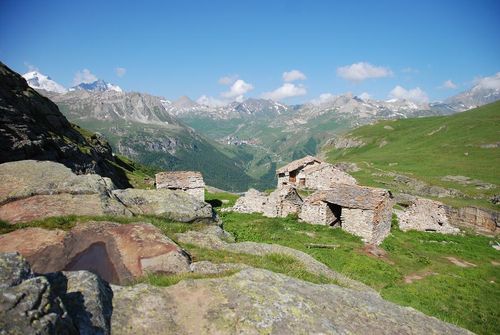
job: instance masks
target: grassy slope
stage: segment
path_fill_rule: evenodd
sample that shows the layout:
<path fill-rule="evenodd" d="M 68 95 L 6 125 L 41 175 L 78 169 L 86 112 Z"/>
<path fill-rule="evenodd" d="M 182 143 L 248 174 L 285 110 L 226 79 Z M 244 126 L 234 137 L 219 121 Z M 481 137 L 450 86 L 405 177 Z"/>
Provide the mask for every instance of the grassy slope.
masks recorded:
<path fill-rule="evenodd" d="M 500 253 L 490 246 L 493 240 L 487 237 L 470 235 L 460 236 L 447 236 L 436 233 L 414 232 L 403 233 L 394 226 L 391 236 L 387 238 L 381 246 L 387 253 L 386 259 L 382 259 L 367 255 L 363 250 L 363 244 L 359 239 L 339 229 L 301 223 L 293 218 L 266 218 L 256 214 L 223 213 L 224 228 L 234 234 L 238 242 L 250 241 L 279 244 L 304 251 L 331 268 L 369 285 L 378 290 L 384 298 L 399 304 L 413 307 L 425 313 L 469 329 L 480 334 L 500 334 L 500 314 L 497 305 L 500 295 L 500 268 L 491 262 L 500 262 Z M 453 257 L 473 263 L 476 267 L 462 268 L 452 264 L 444 257 Z M 306 248 L 307 243 L 331 244 L 338 245 L 336 249 Z M 407 284 L 403 279 L 410 274 L 424 275 L 423 279 Z"/>
<path fill-rule="evenodd" d="M 463 205 L 470 203 L 492 208 L 487 199 L 497 193 L 500 186 L 500 148 L 481 148 L 481 145 L 500 142 L 500 102 L 450 116 L 421 118 L 379 122 L 374 125 L 364 126 L 351 131 L 348 136 L 362 139 L 366 143 L 364 147 L 339 150 L 327 148 L 328 162 L 345 161 L 357 163 L 363 170 L 354 174 L 362 183 L 377 186 L 383 186 L 383 178 L 374 177 L 373 172 L 390 171 L 410 176 L 433 185 L 457 189 L 469 197 L 464 201 L 448 200 L 453 205 Z M 474 185 L 463 185 L 453 182 L 440 180 L 446 175 L 465 176 L 495 185 L 496 189 L 484 190 L 479 189 Z"/>

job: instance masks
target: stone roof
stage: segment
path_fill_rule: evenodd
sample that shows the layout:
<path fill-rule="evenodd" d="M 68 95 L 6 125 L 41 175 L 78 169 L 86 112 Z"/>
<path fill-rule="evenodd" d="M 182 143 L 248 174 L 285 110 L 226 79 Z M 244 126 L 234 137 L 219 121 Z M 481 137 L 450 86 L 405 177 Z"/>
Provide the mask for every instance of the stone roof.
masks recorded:
<path fill-rule="evenodd" d="M 314 162 L 323 163 L 321 160 L 313 156 L 308 155 L 298 160 L 296 160 L 282 167 L 276 171 L 277 174 L 282 173 L 293 171 L 303 167 L 310 163 Z"/>
<path fill-rule="evenodd" d="M 184 189 L 200 188 L 204 188 L 205 184 L 201 173 L 196 171 L 168 171 L 157 173 L 155 176 L 157 188 Z"/>
<path fill-rule="evenodd" d="M 343 184 L 334 184 L 330 190 L 317 191 L 307 198 L 307 201 L 313 203 L 319 201 L 323 201 L 339 205 L 343 207 L 370 210 L 376 209 L 382 202 L 392 197 L 391 193 L 385 189 Z"/>

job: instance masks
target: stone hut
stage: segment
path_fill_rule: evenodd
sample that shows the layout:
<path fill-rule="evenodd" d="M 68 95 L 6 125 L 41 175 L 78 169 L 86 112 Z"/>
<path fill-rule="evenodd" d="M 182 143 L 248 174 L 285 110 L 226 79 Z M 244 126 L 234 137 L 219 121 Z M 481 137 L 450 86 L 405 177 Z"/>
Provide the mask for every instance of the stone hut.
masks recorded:
<path fill-rule="evenodd" d="M 278 180 L 278 189 L 286 185 L 289 185 L 304 189 L 323 190 L 330 189 L 332 184 L 350 184 L 352 185 L 357 183 L 353 177 L 341 170 L 336 168 L 331 164 L 324 162 L 313 156 L 306 156 L 304 158 L 294 161 L 283 167 L 277 170 Z"/>
<path fill-rule="evenodd" d="M 267 217 L 285 217 L 291 214 L 299 214 L 303 201 L 295 188 L 291 186 L 286 186 L 272 192 L 272 193 L 268 195 L 255 189 L 251 189 L 238 199 L 235 204 L 231 209 L 233 211 L 243 213 L 261 213 Z"/>
<path fill-rule="evenodd" d="M 337 226 L 355 235 L 360 236 L 365 243 L 374 244 L 379 245 L 390 232 L 393 202 L 391 193 L 384 189 L 365 187 L 355 185 L 339 184 L 333 184 L 329 190 L 320 190 L 305 199 L 299 217 L 303 221 L 314 224 Z"/>
<path fill-rule="evenodd" d="M 431 231 L 449 234 L 456 234 L 461 231 L 457 228 L 449 224 L 449 217 L 447 211 L 447 207 L 442 203 L 437 201 L 416 197 L 406 209 L 405 211 L 398 215 L 400 229 L 404 231 L 410 230 Z"/>
<path fill-rule="evenodd" d="M 205 201 L 204 195 L 205 189 L 205 184 L 201 173 L 194 171 L 167 171 L 155 174 L 156 186 L 157 189 L 163 189 L 163 188 L 175 190 L 180 190 L 184 191 L 192 196 L 198 200 Z"/>

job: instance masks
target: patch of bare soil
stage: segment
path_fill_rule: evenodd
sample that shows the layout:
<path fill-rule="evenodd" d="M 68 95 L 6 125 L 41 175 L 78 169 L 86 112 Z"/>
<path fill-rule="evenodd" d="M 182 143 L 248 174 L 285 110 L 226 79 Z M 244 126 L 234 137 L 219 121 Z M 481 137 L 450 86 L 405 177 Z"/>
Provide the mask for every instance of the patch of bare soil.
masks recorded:
<path fill-rule="evenodd" d="M 387 263 L 392 265 L 396 264 L 393 261 L 388 258 L 387 253 L 385 250 L 375 245 L 368 244 L 367 246 L 366 244 L 362 250 L 362 252 L 370 257 L 375 258 L 382 260 Z"/>
<path fill-rule="evenodd" d="M 414 281 L 421 280 L 428 276 L 433 275 L 437 275 L 438 273 L 427 271 L 429 272 L 419 273 L 415 273 L 405 276 L 404 281 L 406 284 L 410 284 L 414 282 Z"/>
<path fill-rule="evenodd" d="M 455 265 L 466 268 L 467 267 L 476 267 L 476 264 L 471 263 L 463 260 L 458 259 L 454 257 L 444 257 L 448 260 Z"/>

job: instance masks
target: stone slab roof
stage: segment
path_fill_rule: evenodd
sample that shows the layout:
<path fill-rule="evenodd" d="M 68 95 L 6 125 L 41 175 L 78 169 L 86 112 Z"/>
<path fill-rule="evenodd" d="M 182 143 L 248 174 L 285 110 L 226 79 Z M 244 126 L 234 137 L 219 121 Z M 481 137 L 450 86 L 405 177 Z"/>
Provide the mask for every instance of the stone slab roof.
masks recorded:
<path fill-rule="evenodd" d="M 157 188 L 185 189 L 200 188 L 204 188 L 205 184 L 201 173 L 196 171 L 168 171 L 157 173 L 155 176 Z"/>
<path fill-rule="evenodd" d="M 391 193 L 385 189 L 343 184 L 332 185 L 332 190 L 317 191 L 306 199 L 311 202 L 323 201 L 339 205 L 343 207 L 370 210 L 377 208 L 382 202 L 392 197 Z"/>
<path fill-rule="evenodd" d="M 282 173 L 293 171 L 303 167 L 308 164 L 313 162 L 324 163 L 321 160 L 313 156 L 308 155 L 298 160 L 296 160 L 282 167 L 276 171 L 277 174 Z"/>

